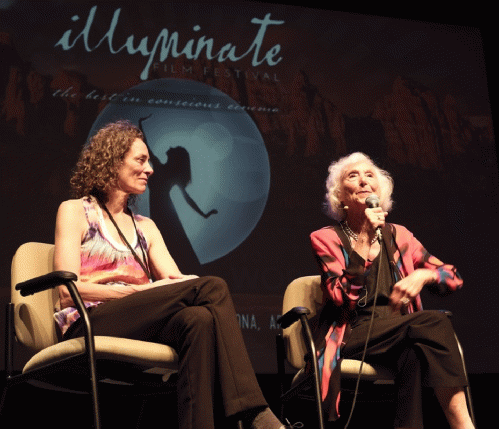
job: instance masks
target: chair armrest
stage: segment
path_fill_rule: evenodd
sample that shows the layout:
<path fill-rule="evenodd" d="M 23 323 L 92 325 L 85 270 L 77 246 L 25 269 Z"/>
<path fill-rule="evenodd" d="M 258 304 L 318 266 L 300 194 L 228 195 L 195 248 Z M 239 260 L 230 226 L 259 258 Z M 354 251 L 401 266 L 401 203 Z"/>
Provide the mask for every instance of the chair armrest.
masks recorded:
<path fill-rule="evenodd" d="M 85 323 L 88 338 L 93 338 L 89 317 L 84 303 L 76 287 L 75 282 L 78 278 L 76 274 L 68 271 L 53 271 L 53 272 L 19 283 L 16 285 L 15 289 L 20 291 L 22 296 L 27 296 L 62 285 L 66 286 L 73 300 L 74 305 Z"/>
<path fill-rule="evenodd" d="M 32 295 L 39 292 L 49 289 L 53 288 L 60 285 L 77 280 L 76 274 L 66 271 L 55 271 L 50 273 L 19 283 L 15 286 L 15 289 L 20 291 L 21 295 L 24 296 Z"/>
<path fill-rule="evenodd" d="M 280 325 L 284 330 L 300 319 L 302 315 L 306 315 L 310 314 L 310 310 L 305 307 L 294 307 L 286 313 L 277 319 L 277 323 L 281 324 Z"/>
<path fill-rule="evenodd" d="M 19 283 L 15 287 L 15 289 L 20 291 L 21 296 L 28 296 L 62 285 L 66 286 L 72 298 L 73 303 L 85 324 L 87 337 L 93 341 L 93 335 L 87 310 L 76 286 L 75 282 L 78 278 L 75 273 L 67 271 L 53 271 L 53 272 Z"/>
<path fill-rule="evenodd" d="M 84 337 L 85 341 L 85 351 L 88 359 L 89 367 L 89 380 L 93 398 L 97 398 L 97 378 L 95 348 L 95 342 L 92 330 L 92 327 L 88 312 L 82 299 L 77 289 L 75 282 L 78 278 L 76 274 L 68 271 L 55 271 L 17 284 L 15 289 L 20 291 L 22 296 L 26 296 L 62 285 L 66 286 L 70 294 L 84 324 L 85 333 Z M 95 421 L 99 422 L 99 410 L 96 401 L 93 401 Z"/>

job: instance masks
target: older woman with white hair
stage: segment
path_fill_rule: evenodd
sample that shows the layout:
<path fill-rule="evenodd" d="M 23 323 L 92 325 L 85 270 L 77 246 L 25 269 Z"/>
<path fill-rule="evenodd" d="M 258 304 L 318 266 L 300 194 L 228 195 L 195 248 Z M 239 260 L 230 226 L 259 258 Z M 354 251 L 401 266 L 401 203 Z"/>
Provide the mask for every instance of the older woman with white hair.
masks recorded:
<path fill-rule="evenodd" d="M 469 429 L 474 427 L 468 411 L 464 389 L 467 382 L 451 322 L 441 311 L 423 311 L 419 293 L 425 287 L 443 295 L 462 288 L 462 279 L 453 266 L 445 264 L 428 252 L 409 230 L 400 225 L 386 223 L 385 219 L 392 206 L 393 180 L 387 172 L 379 168 L 366 154 L 356 152 L 330 164 L 326 186 L 326 211 L 337 223 L 311 233 L 311 243 L 321 269 L 325 300 L 323 307 L 313 321 L 321 368 L 323 401 L 331 421 L 339 417 L 339 371 L 342 357 L 356 358 L 390 367 L 395 371 L 398 394 L 394 427 L 403 428 L 422 428 L 422 395 L 424 387 L 433 388 L 451 428 Z"/>

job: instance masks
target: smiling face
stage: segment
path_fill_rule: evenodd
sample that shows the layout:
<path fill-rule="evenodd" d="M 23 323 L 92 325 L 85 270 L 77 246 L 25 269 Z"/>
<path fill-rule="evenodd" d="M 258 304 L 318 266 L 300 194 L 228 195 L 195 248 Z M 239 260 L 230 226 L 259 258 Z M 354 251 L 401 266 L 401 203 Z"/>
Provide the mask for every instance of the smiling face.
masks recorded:
<path fill-rule="evenodd" d="M 149 153 L 146 145 L 141 139 L 137 138 L 130 147 L 123 160 L 123 162 L 119 170 L 117 181 L 119 189 L 129 194 L 142 194 L 146 189 L 148 180 L 153 171 L 149 162 Z"/>
<path fill-rule="evenodd" d="M 366 161 L 363 161 L 348 165 L 345 169 L 342 180 L 342 189 L 340 193 L 340 201 L 346 206 L 350 208 L 365 208 L 365 201 L 367 197 L 373 193 L 379 195 L 379 181 L 375 170 L 372 164 Z"/>

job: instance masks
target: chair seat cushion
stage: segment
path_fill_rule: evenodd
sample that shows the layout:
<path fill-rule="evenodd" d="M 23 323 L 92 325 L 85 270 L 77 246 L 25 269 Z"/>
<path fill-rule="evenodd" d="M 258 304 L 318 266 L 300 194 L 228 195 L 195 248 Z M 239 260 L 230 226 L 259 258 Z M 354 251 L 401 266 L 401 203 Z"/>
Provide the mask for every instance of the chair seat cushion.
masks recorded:
<path fill-rule="evenodd" d="M 362 380 L 375 382 L 377 384 L 393 384 L 395 376 L 391 370 L 385 367 L 379 365 L 375 365 L 364 362 L 362 369 L 361 381 Z M 341 362 L 341 374 L 342 378 L 357 378 L 359 373 L 361 362 L 360 360 L 350 359 L 343 359 Z M 292 386 L 295 386 L 306 377 L 305 368 L 301 368 L 295 375 L 292 382 Z"/>
<path fill-rule="evenodd" d="M 365 380 L 381 381 L 382 380 L 389 382 L 393 381 L 395 376 L 393 370 L 392 372 L 389 368 L 378 365 L 371 364 L 364 362 L 362 366 L 362 379 Z M 343 359 L 341 363 L 341 371 L 342 377 L 349 378 L 357 377 L 359 373 L 361 362 L 360 360 L 350 359 Z"/>
<path fill-rule="evenodd" d="M 177 354 L 173 348 L 166 345 L 136 340 L 115 337 L 99 336 L 94 337 L 96 360 L 108 360 L 136 365 L 145 369 L 152 368 L 159 368 L 167 370 L 170 372 L 177 369 L 178 359 Z M 42 350 L 32 357 L 23 368 L 23 372 L 37 369 L 51 363 L 83 353 L 85 350 L 85 344 L 83 336 L 58 343 Z"/>

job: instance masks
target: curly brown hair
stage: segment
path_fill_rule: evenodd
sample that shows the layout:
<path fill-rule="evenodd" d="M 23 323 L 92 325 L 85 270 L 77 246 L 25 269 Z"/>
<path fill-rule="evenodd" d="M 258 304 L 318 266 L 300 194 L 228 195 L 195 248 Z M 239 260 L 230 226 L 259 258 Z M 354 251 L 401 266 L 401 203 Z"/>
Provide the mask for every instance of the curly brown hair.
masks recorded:
<path fill-rule="evenodd" d="M 100 129 L 83 148 L 70 181 L 72 192 L 74 198 L 80 198 L 91 195 L 106 201 L 108 191 L 117 184 L 118 171 L 123 161 L 133 142 L 138 138 L 143 140 L 143 135 L 140 129 L 127 120 L 121 120 L 108 124 Z"/>

